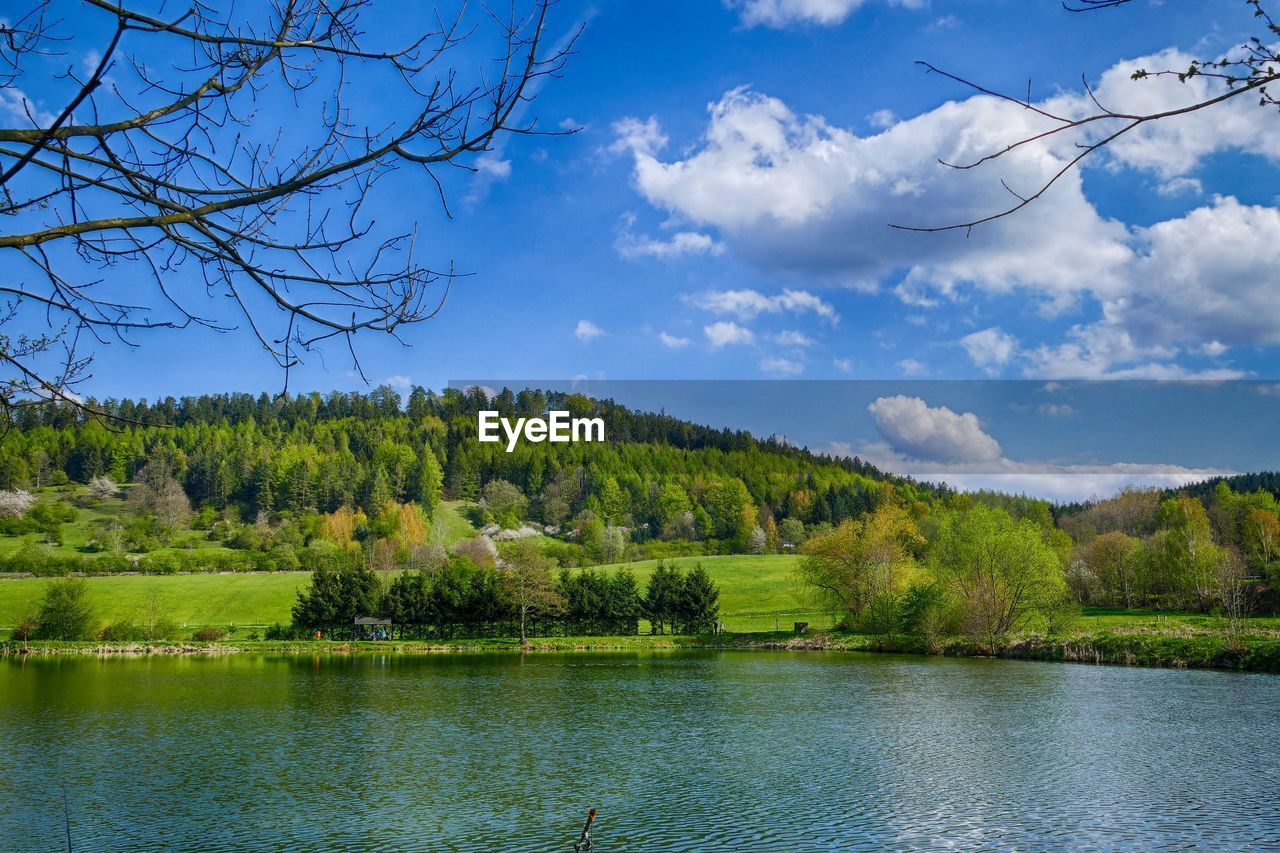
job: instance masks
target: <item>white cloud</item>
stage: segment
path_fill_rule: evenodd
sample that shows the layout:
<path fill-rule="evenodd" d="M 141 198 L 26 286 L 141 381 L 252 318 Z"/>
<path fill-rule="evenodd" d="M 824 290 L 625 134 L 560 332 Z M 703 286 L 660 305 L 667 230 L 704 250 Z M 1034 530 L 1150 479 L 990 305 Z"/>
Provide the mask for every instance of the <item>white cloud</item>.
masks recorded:
<path fill-rule="evenodd" d="M 1203 193 L 1203 185 L 1199 179 L 1183 177 L 1175 177 L 1161 183 L 1157 188 L 1157 194 L 1168 197 L 1185 194 L 1199 195 Z"/>
<path fill-rule="evenodd" d="M 964 162 L 996 150 L 1021 134 L 1045 129 L 1032 113 L 985 97 L 949 104 L 865 139 L 816 117 L 796 115 L 783 102 L 740 87 L 710 106 L 710 118 L 702 143 L 681 159 L 665 163 L 646 151 L 635 151 L 634 177 L 638 190 L 650 203 L 700 228 L 714 228 L 732 253 L 761 268 L 813 275 L 868 290 L 891 273 L 907 271 L 901 297 L 921 303 L 966 284 L 997 292 L 1029 287 L 1062 307 L 1072 304 L 1089 281 L 1105 283 L 1131 254 L 1122 224 L 1102 219 L 1082 195 L 1079 173 L 1070 173 L 1045 203 L 972 234 L 922 235 L 890 230 L 889 223 L 930 224 L 926 219 L 941 212 L 960 221 L 1007 206 L 1008 193 L 989 172 L 958 172 L 940 165 L 937 160 Z M 1001 166 L 1012 187 L 1032 187 L 1062 167 L 1064 159 L 1053 152 L 1026 150 L 1011 155 Z"/>
<path fill-rule="evenodd" d="M 867 0 L 725 0 L 725 6 L 739 10 L 743 24 L 750 27 L 761 25 L 776 28 L 782 28 L 795 24 L 809 24 L 825 26 L 832 26 L 842 23 Z M 922 8 L 928 0 L 889 0 L 890 5 L 903 6 L 907 8 Z"/>
<path fill-rule="evenodd" d="M 579 340 L 584 342 L 588 342 L 605 334 L 603 329 L 594 323 L 584 319 L 577 322 L 574 334 Z"/>
<path fill-rule="evenodd" d="M 897 123 L 899 119 L 891 110 L 885 109 L 881 109 L 868 116 L 868 121 L 871 126 L 882 129 L 888 128 Z"/>
<path fill-rule="evenodd" d="M 1270 130 L 1272 115 L 1258 108 L 1258 99 L 1246 94 L 1209 109 L 1141 126 L 1108 146 L 1108 156 L 1124 165 L 1153 171 L 1167 179 L 1192 171 L 1206 156 L 1226 150 L 1240 150 L 1280 160 L 1280 140 Z M 1122 61 L 1103 73 L 1095 88 L 1100 101 L 1114 112 L 1143 114 L 1175 109 L 1208 99 L 1226 91 L 1226 83 L 1211 76 L 1199 75 L 1180 82 L 1174 77 L 1151 77 L 1138 81 L 1131 80 L 1134 71 L 1184 70 L 1199 58 L 1183 51 L 1169 49 L 1148 56 Z M 1077 95 L 1067 102 L 1077 115 L 1093 110 L 1087 98 Z M 1096 134 L 1112 132 L 1098 127 Z"/>
<path fill-rule="evenodd" d="M 883 442 L 865 443 L 855 453 L 885 471 L 948 484 L 960 490 L 996 489 L 1008 493 L 1023 493 L 1060 501 L 1079 500 L 1110 495 L 1127 486 L 1174 487 L 1234 472 L 1222 469 L 1192 468 L 1169 464 L 1124 463 L 1060 464 L 1006 459 L 997 440 L 984 431 L 973 413 L 958 414 L 945 407 L 931 407 L 921 398 L 899 396 L 878 399 L 869 407 Z M 828 451 L 840 456 L 854 456 L 854 448 L 848 442 L 832 442 Z M 1054 417 L 1073 413 L 1069 406 L 1053 407 Z"/>
<path fill-rule="evenodd" d="M 496 152 L 490 151 L 479 155 L 474 162 L 474 166 L 479 174 L 493 180 L 505 180 L 511 175 L 512 167 L 511 161 L 504 159 Z"/>
<path fill-rule="evenodd" d="M 1068 417 L 1075 414 L 1076 410 L 1069 404 L 1064 404 L 1042 403 L 1037 408 L 1037 412 L 1042 415 L 1049 417 Z"/>
<path fill-rule="evenodd" d="M 413 383 L 410 376 L 399 374 L 395 374 L 384 379 L 379 384 L 388 386 L 403 391 L 410 389 Z"/>
<path fill-rule="evenodd" d="M 927 372 L 927 367 L 921 362 L 913 358 L 908 358 L 899 362 L 898 365 L 903 374 L 909 376 L 917 376 L 922 375 Z"/>
<path fill-rule="evenodd" d="M 850 373 L 853 371 L 854 365 L 851 359 L 843 358 L 835 358 L 833 361 L 833 366 L 842 373 Z"/>
<path fill-rule="evenodd" d="M 1178 350 L 1167 347 L 1139 345 L 1130 333 L 1120 327 L 1105 323 L 1074 326 L 1067 334 L 1067 341 L 1054 345 L 1042 345 L 1024 355 L 1027 363 L 1024 372 L 1030 377 L 1058 379 L 1234 379 L 1244 375 L 1241 371 L 1229 368 L 1189 369 L 1170 362 Z"/>
<path fill-rule="evenodd" d="M 6 121 L 11 122 L 13 127 L 28 128 L 33 127 L 48 128 L 56 119 L 56 115 L 40 109 L 22 90 L 12 86 L 0 88 L 0 116 L 7 116 Z"/>
<path fill-rule="evenodd" d="M 807 291 L 786 289 L 780 295 L 768 296 L 751 289 L 711 291 L 686 297 L 687 302 L 701 309 L 717 314 L 736 316 L 740 321 L 747 322 L 764 313 L 780 313 L 785 311 L 797 314 L 812 313 L 831 323 L 838 323 L 839 316 L 831 304 Z"/>
<path fill-rule="evenodd" d="M 869 407 L 877 430 L 892 449 L 907 458 L 932 462 L 955 463 L 984 463 L 1001 459 L 1001 448 L 998 442 L 983 430 L 976 415 L 969 413 L 958 414 L 946 407 L 929 407 L 922 398 L 897 395 L 876 399 Z"/>
<path fill-rule="evenodd" d="M 773 337 L 774 342 L 781 346 L 800 347 L 809 347 L 816 343 L 812 338 L 799 331 L 793 330 L 784 330 Z"/>
<path fill-rule="evenodd" d="M 1190 342 L 1218 341 L 1224 345 L 1274 345 L 1280 343 L 1280 290 L 1275 283 L 1275 271 L 1280 268 L 1280 211 L 1272 207 L 1246 206 L 1231 198 L 1215 198 L 1210 206 L 1201 207 L 1181 217 L 1135 231 L 1142 252 L 1128 267 L 1125 288 L 1100 289 L 1105 322 L 1128 330 L 1140 344 L 1173 346 Z"/>
<path fill-rule="evenodd" d="M 657 118 L 652 116 L 644 120 L 633 117 L 626 117 L 612 124 L 615 139 L 609 149 L 613 154 L 632 153 L 638 155 L 652 155 L 666 147 L 669 138 L 662 132 Z"/>
<path fill-rule="evenodd" d="M 1018 348 L 1018 341 L 1011 335 L 995 327 L 969 334 L 961 339 L 961 344 L 975 365 L 996 372 L 1011 360 Z"/>
<path fill-rule="evenodd" d="M 692 342 L 689 338 L 672 335 L 663 330 L 658 336 L 661 343 L 666 347 L 670 349 L 680 349 L 688 346 Z"/>
<path fill-rule="evenodd" d="M 621 234 L 615 242 L 615 248 L 622 257 L 629 259 L 648 257 L 668 259 L 689 255 L 705 255 L 718 256 L 724 252 L 724 246 L 708 235 L 696 232 L 682 231 L 674 234 L 668 240 L 660 240 L 634 234 L 628 229 Z"/>
<path fill-rule="evenodd" d="M 759 366 L 762 372 L 779 375 L 798 375 L 802 373 L 804 368 L 802 362 L 780 357 L 767 357 L 761 360 Z"/>
<path fill-rule="evenodd" d="M 704 332 L 711 346 L 716 349 L 730 345 L 744 345 L 754 343 L 755 338 L 753 332 L 749 329 L 729 321 L 720 321 L 704 327 Z"/>
<path fill-rule="evenodd" d="M 1109 497 L 1126 488 L 1175 488 L 1214 477 L 1237 473 L 1226 469 L 1192 468 L 1171 464 L 1121 463 L 1066 465 L 1018 461 L 1002 458 L 989 463 L 925 464 L 902 457 L 884 444 L 870 444 L 857 449 L 856 455 L 886 471 L 927 481 L 945 483 L 961 491 L 993 490 L 1013 494 L 1026 494 L 1058 502 L 1079 501 Z"/>
<path fill-rule="evenodd" d="M 1004 338 L 973 339 L 990 369 L 1019 359 L 1028 375 L 1097 377 L 1190 375 L 1176 360 L 1188 352 L 1200 353 L 1205 339 L 1229 347 L 1280 345 L 1280 290 L 1271 284 L 1280 248 L 1280 212 L 1222 197 L 1186 215 L 1147 227 L 1131 227 L 1101 215 L 1083 192 L 1083 172 L 1071 170 L 1041 200 L 1013 216 L 965 233 L 917 234 L 889 230 L 888 223 L 931 225 L 965 221 L 1007 208 L 1011 199 L 1001 179 L 1015 192 L 1035 190 L 1078 153 L 1079 135 L 1021 149 L 976 170 L 956 171 L 937 162 L 969 163 L 1052 125 L 1029 110 L 985 96 L 951 102 L 865 138 L 814 115 L 799 115 L 777 99 L 739 87 L 709 106 L 709 119 L 701 141 L 668 163 L 635 145 L 634 181 L 642 196 L 675 219 L 716 237 L 734 256 L 767 271 L 799 274 L 869 290 L 897 280 L 896 294 L 904 303 L 928 306 L 975 291 L 988 294 L 1026 293 L 1046 315 L 1099 310 L 1101 316 L 1078 323 L 1061 341 L 1023 352 Z M 1272 132 L 1273 117 L 1246 97 L 1200 113 L 1154 124 L 1110 146 L 1097 163 L 1145 169 L 1158 175 L 1166 192 L 1195 192 L 1197 180 L 1183 174 L 1214 153 L 1235 148 L 1280 161 L 1280 135 Z M 1148 111 L 1181 105 L 1220 90 L 1219 82 L 1198 76 L 1185 85 L 1161 78 L 1130 81 L 1134 68 L 1185 68 L 1191 57 L 1168 51 L 1115 64 L 1094 87 L 1099 99 L 1115 110 Z M 1064 115 L 1085 115 L 1095 108 L 1081 92 L 1060 94 L 1040 103 Z M 734 309 L 727 298 L 721 311 L 745 320 L 761 312 L 746 298 Z M 1196 375 L 1239 374 L 1228 367 L 1213 367 Z"/>

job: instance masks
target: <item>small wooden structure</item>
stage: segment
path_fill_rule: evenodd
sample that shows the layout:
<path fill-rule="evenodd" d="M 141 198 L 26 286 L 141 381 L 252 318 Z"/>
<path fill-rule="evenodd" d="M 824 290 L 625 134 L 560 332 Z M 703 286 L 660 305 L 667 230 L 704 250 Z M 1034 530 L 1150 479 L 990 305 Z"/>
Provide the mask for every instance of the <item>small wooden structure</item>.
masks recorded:
<path fill-rule="evenodd" d="M 794 622 L 794 632 L 798 635 L 807 633 L 809 629 L 809 622 Z"/>
<path fill-rule="evenodd" d="M 359 616 L 353 620 L 353 640 L 368 638 L 362 635 L 375 633 L 380 627 L 385 627 L 385 634 L 387 639 L 391 638 L 392 620 L 385 618 L 366 616 Z"/>

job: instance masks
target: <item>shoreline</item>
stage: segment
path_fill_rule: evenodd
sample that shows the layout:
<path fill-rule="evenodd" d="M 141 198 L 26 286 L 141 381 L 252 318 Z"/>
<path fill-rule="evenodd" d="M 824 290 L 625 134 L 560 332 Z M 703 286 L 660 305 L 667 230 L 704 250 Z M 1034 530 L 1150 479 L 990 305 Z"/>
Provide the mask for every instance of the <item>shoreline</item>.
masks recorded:
<path fill-rule="evenodd" d="M 470 653 L 601 652 L 702 650 L 706 651 L 828 651 L 903 654 L 920 656 L 976 657 L 1160 668 L 1207 669 L 1280 674 L 1280 638 L 1269 636 L 1245 637 L 1238 649 L 1232 650 L 1223 635 L 1195 635 L 1181 636 L 1103 632 L 1062 637 L 1031 636 L 1010 641 L 994 652 L 968 639 L 948 638 L 928 644 L 916 637 L 881 638 L 863 634 L 821 633 L 798 636 L 784 632 L 730 634 L 718 639 L 702 636 L 644 635 L 610 637 L 564 637 L 532 638 L 523 648 L 515 638 L 441 640 L 341 641 L 226 641 L 203 643 L 192 641 L 121 642 L 0 642 L 0 658 L 79 656 L 116 657 L 185 656 L 217 656 L 237 654 L 330 655 L 355 656 L 369 654 L 416 655 Z"/>

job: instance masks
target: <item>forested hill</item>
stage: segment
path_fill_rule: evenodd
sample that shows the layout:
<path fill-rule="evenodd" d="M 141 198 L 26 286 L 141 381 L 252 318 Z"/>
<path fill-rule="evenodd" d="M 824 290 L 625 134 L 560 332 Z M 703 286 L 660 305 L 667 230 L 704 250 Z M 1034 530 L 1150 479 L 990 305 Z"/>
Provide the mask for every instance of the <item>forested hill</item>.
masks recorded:
<path fill-rule="evenodd" d="M 1252 493 L 1261 490 L 1280 498 L 1280 472 L 1264 471 L 1223 477 L 1216 477 L 1175 489 L 1166 490 L 1166 494 L 1170 496 L 1181 493 L 1204 500 L 1212 497 L 1220 484 L 1224 484 L 1234 493 Z"/>
<path fill-rule="evenodd" d="M 788 516 L 809 524 L 838 521 L 874 507 L 889 489 L 909 502 L 930 498 L 933 487 L 891 477 L 856 459 L 836 460 L 743 432 L 696 425 L 662 414 L 635 412 L 615 403 L 571 394 L 505 390 L 491 398 L 481 390 L 432 392 L 416 387 L 406 400 L 389 387 L 370 392 L 266 396 L 231 394 L 148 401 L 90 401 L 91 405 L 119 420 L 108 423 L 61 403 L 19 409 L 12 429 L 0 445 L 0 488 L 13 489 L 87 482 L 100 475 L 127 484 L 151 461 L 173 473 L 194 506 L 237 511 L 245 521 L 266 514 L 331 513 L 345 506 L 373 513 L 388 502 L 419 502 L 428 512 L 440 498 L 476 499 L 495 480 L 513 484 L 527 502 L 524 516 L 554 526 L 584 516 L 673 538 L 739 539 L 758 524 L 768 527 Z M 496 410 L 507 417 L 537 415 L 553 408 L 605 419 L 607 444 L 521 444 L 513 451 L 475 441 L 477 411 Z"/>

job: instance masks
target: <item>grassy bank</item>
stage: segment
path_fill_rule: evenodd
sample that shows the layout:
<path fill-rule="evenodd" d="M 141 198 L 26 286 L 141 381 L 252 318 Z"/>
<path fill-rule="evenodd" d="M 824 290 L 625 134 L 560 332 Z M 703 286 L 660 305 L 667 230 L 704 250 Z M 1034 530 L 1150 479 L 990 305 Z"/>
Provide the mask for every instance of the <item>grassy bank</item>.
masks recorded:
<path fill-rule="evenodd" d="M 287 621 L 298 590 L 310 583 L 308 572 L 173 575 L 169 576 L 119 575 L 86 579 L 96 618 L 104 622 L 141 618 L 154 596 L 166 616 L 181 627 L 186 638 L 196 626 L 235 627 L 223 643 L 205 644 L 179 640 L 147 644 L 33 643 L 27 648 L 39 654 L 105 654 L 125 651 L 143 654 L 254 652 L 262 653 L 325 654 L 354 652 L 409 653 L 444 651 L 519 651 L 521 645 L 514 638 L 385 643 L 279 642 L 258 640 L 262 626 Z M 701 561 L 721 588 L 721 617 L 730 632 L 720 637 L 627 636 L 533 638 L 530 650 L 726 648 L 896 652 L 966 656 L 984 654 L 984 650 L 961 638 L 942 639 L 929 646 L 914 638 L 883 639 L 859 634 L 829 631 L 831 616 L 813 612 L 797 594 L 791 575 L 797 557 L 771 555 L 683 558 L 676 561 L 684 570 Z M 1242 649 L 1231 650 L 1221 620 L 1209 615 L 1090 609 L 1060 638 L 1014 638 L 999 652 L 1002 657 L 1115 664 L 1280 671 L 1280 617 L 1251 618 Z M 37 607 L 49 580 L 41 578 L 0 578 L 0 636 L 5 636 L 26 609 Z M 643 586 L 657 561 L 628 564 Z M 809 621 L 815 632 L 797 637 L 789 629 L 793 621 Z M 22 644 L 8 643 L 4 650 L 18 652 Z"/>
<path fill-rule="evenodd" d="M 960 657 L 992 657 L 988 650 L 962 638 L 948 638 L 930 646 L 913 637 L 884 638 L 852 633 L 829 632 L 798 636 L 788 632 L 758 632 L 708 636 L 665 636 L 569 637 L 535 638 L 523 647 L 516 638 L 463 639 L 443 641 L 334 642 L 326 641 L 239 641 L 215 643 L 175 642 L 136 643 L 0 642 L 0 656 L 231 654 L 244 653 L 306 655 L 371 654 L 415 654 L 477 652 L 651 651 L 674 650 L 769 650 L 890 653 Z M 1128 666 L 1219 669 L 1280 673 L 1280 636 L 1258 635 L 1244 637 L 1239 648 L 1232 649 L 1223 635 L 1180 636 L 1103 632 L 1062 637 L 1028 637 L 1011 641 L 993 656 L 999 658 Z"/>

